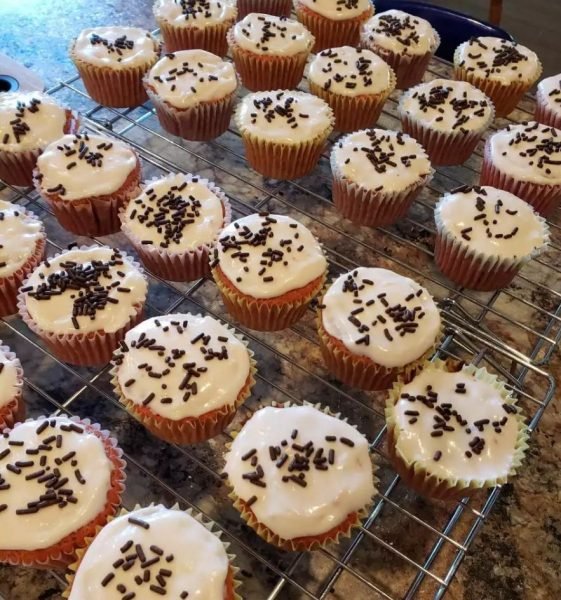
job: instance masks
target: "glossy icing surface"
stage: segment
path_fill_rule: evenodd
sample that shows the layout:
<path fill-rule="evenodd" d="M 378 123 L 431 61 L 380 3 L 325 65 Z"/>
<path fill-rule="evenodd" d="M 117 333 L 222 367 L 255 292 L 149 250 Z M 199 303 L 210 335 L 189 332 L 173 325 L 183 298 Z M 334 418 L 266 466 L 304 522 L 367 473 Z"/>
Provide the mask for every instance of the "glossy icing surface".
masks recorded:
<path fill-rule="evenodd" d="M 540 99 L 550 110 L 554 111 L 557 115 L 561 115 L 561 75 L 556 75 L 544 79 L 540 81 L 537 88 Z"/>
<path fill-rule="evenodd" d="M 7 347 L 2 345 L 0 340 L 0 409 L 11 402 L 21 392 L 22 384 L 19 380 L 18 372 L 20 371 L 21 367 L 20 361 L 11 353 Z"/>
<path fill-rule="evenodd" d="M 354 18 L 363 15 L 367 12 L 372 13 L 372 7 L 369 0 L 299 0 L 303 5 L 312 11 L 322 16 L 336 21 Z"/>
<path fill-rule="evenodd" d="M 235 0 L 156 0 L 154 7 L 154 12 L 156 19 L 160 19 L 172 24 L 176 27 L 188 27 L 203 28 L 207 26 L 217 25 L 226 21 L 234 20 L 237 14 L 237 10 Z"/>

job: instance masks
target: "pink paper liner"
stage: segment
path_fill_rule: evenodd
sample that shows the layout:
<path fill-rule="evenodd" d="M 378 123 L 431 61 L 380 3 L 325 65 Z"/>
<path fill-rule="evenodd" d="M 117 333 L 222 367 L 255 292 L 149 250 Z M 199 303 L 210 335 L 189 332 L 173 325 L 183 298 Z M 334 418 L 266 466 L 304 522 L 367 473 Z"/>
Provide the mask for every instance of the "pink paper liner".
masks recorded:
<path fill-rule="evenodd" d="M 238 0 L 237 4 L 238 12 L 237 21 L 241 20 L 248 14 L 256 12 L 277 16 L 283 16 L 290 17 L 292 8 L 292 0 Z"/>
<path fill-rule="evenodd" d="M 0 339 L 0 351 L 3 353 L 7 360 L 15 362 L 16 376 L 16 390 L 13 398 L 6 404 L 0 408 L 0 432 L 13 427 L 15 423 L 24 421 L 26 413 L 26 406 L 23 397 L 23 379 L 24 373 L 20 362 L 15 353 L 11 351 L 9 347 L 4 345 Z"/>
<path fill-rule="evenodd" d="M 194 49 L 202 49 L 212 53 L 218 56 L 223 57 L 228 53 L 228 47 L 226 36 L 227 32 L 234 24 L 236 19 L 230 19 L 215 25 L 209 25 L 202 28 L 190 26 L 176 26 L 163 19 L 156 17 L 165 45 L 165 51 L 169 53 L 181 50 Z"/>
<path fill-rule="evenodd" d="M 542 94 L 538 88 L 536 95 L 536 102 L 534 119 L 542 124 L 559 129 L 561 129 L 561 104 L 558 112 L 552 110 L 546 103 Z"/>

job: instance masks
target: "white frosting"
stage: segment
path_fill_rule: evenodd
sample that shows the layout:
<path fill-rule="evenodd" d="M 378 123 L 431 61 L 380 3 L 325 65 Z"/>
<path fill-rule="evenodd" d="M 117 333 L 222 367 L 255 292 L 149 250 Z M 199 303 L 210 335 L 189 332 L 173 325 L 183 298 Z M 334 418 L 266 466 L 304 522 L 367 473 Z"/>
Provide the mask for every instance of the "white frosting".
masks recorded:
<path fill-rule="evenodd" d="M 55 194 L 68 201 L 110 194 L 118 190 L 125 182 L 132 171 L 137 167 L 138 161 L 136 153 L 125 143 L 110 137 L 88 133 L 74 135 L 68 134 L 51 143 L 44 151 L 37 161 L 37 166 L 41 179 L 41 189 L 46 192 Z"/>
<path fill-rule="evenodd" d="M 393 79 L 391 70 L 387 63 L 370 50 L 366 49 L 358 49 L 348 46 L 325 49 L 316 55 L 310 65 L 308 77 L 311 82 L 333 93 L 346 96 L 358 96 L 368 94 L 377 94 L 388 91 Z"/>
<path fill-rule="evenodd" d="M 435 52 L 439 44 L 440 38 L 428 21 L 400 10 L 392 9 L 372 16 L 363 26 L 362 33 L 362 39 L 367 45 L 397 54 L 422 55 Z"/>
<path fill-rule="evenodd" d="M 304 52 L 309 52 L 313 45 L 314 39 L 310 32 L 300 23 L 296 20 L 260 13 L 250 13 L 234 26 L 233 35 L 235 42 L 243 49 L 253 53 L 262 55 L 291 56 Z"/>
<path fill-rule="evenodd" d="M 474 38 L 461 44 L 457 49 L 455 55 L 456 64 L 468 71 L 472 71 L 490 80 L 496 81 L 506 85 L 520 80 L 533 82 L 541 72 L 541 66 L 537 55 L 529 49 L 512 41 L 494 37 L 485 37 Z"/>
<path fill-rule="evenodd" d="M 483 130 L 487 127 L 494 113 L 492 102 L 484 93 L 474 86 L 467 82 L 442 79 L 436 79 L 429 82 L 423 83 L 409 89 L 402 95 L 399 105 L 399 112 L 432 129 L 449 133 L 454 131 L 463 132 Z"/>
<path fill-rule="evenodd" d="M 21 391 L 22 384 L 18 373 L 21 369 L 20 361 L 14 356 L 8 358 L 8 349 L 2 346 L 0 341 L 0 365 L 2 365 L 0 373 L 0 408 L 3 408 L 16 398 Z"/>
<path fill-rule="evenodd" d="M 258 92 L 246 95 L 239 104 L 236 113 L 236 122 L 240 130 L 257 136 L 261 139 L 287 144 L 296 144 L 313 139 L 320 136 L 327 136 L 331 130 L 333 121 L 332 111 L 326 102 L 319 98 L 305 92 L 284 90 Z"/>
<path fill-rule="evenodd" d="M 120 69 L 145 65 L 153 62 L 157 55 L 157 43 L 146 30 L 133 27 L 113 26 L 84 29 L 79 35 L 74 42 L 72 50 L 74 57 L 96 66 Z"/>
<path fill-rule="evenodd" d="M 511 193 L 488 186 L 483 186 L 468 191 L 447 194 L 441 198 L 435 209 L 435 216 L 438 227 L 464 245 L 474 249 L 479 253 L 510 259 L 514 259 L 530 255 L 544 244 L 547 238 L 547 228 L 543 219 L 534 211 L 530 205 Z"/>
<path fill-rule="evenodd" d="M 204 245 L 211 244 L 216 238 L 224 223 L 224 210 L 221 199 L 209 188 L 206 181 L 197 176 L 178 174 L 171 174 L 163 178 L 148 183 L 142 194 L 128 204 L 122 217 L 127 233 L 131 233 L 142 242 L 150 241 L 155 247 L 164 248 L 171 252 L 182 252 L 194 250 Z"/>
<path fill-rule="evenodd" d="M 64 130 L 67 119 L 66 109 L 58 104 L 53 97 L 36 91 L 28 92 L 0 93 L 0 151 L 19 151 L 41 149 L 64 134 Z M 33 101 L 39 99 L 39 104 Z"/>
<path fill-rule="evenodd" d="M 0 436 L 0 454 L 7 449 L 11 450 L 6 457 L 0 460 L 0 471 L 3 484 L 8 484 L 10 489 L 0 490 L 0 504 L 8 507 L 0 512 L 0 550 L 32 550 L 48 548 L 87 524 L 103 511 L 110 486 L 112 463 L 107 457 L 102 441 L 92 433 L 61 430 L 61 426 L 75 425 L 84 428 L 65 417 L 49 419 L 54 421 L 54 427 L 49 426 L 37 435 L 37 431 L 43 420 L 34 420 L 18 425 L 11 431 L 8 439 Z M 61 472 L 59 481 L 68 478 L 68 482 L 57 489 L 57 496 L 62 501 L 66 496 L 58 490 L 72 489 L 72 495 L 78 501 L 66 503 L 62 509 L 57 503 L 30 514 L 16 514 L 16 510 L 27 508 L 28 503 L 36 501 L 49 490 L 45 481 L 40 482 L 41 477 L 26 480 L 26 476 L 45 469 L 45 476 L 53 472 L 56 467 Z M 34 449 L 46 439 L 58 435 L 62 435 L 62 443 L 59 449 L 54 441 L 50 442 L 51 451 L 42 450 L 36 455 L 25 454 L 27 449 Z M 6 468 L 8 464 L 14 465 L 19 461 L 32 461 L 33 465 L 22 467 L 19 476 Z M 75 465 L 70 458 L 58 464 L 54 460 L 65 457 L 69 452 L 75 452 Z M 9 441 L 21 441 L 25 444 L 21 446 L 9 445 Z M 85 481 L 81 484 L 75 472 L 77 468 Z M 41 456 L 47 457 L 45 466 L 40 465 Z"/>
<path fill-rule="evenodd" d="M 143 275 L 132 263 L 130 259 L 121 257 L 117 250 L 103 246 L 95 246 L 90 248 L 69 250 L 40 264 L 29 277 L 24 287 L 34 286 L 32 290 L 25 292 L 25 303 L 30 316 L 34 323 L 46 331 L 61 334 L 82 334 L 100 330 L 111 334 L 127 324 L 131 316 L 138 312 L 134 305 L 144 303 L 147 290 L 147 282 Z M 65 268 L 61 265 L 71 260 L 88 269 L 94 260 L 107 264 L 113 262 L 104 273 L 99 273 L 98 284 L 108 290 L 107 296 L 119 302 L 105 302 L 103 307 L 98 308 L 93 319 L 85 314 L 75 316 L 80 327 L 76 329 L 73 320 L 73 308 L 85 292 L 87 297 L 96 292 L 83 289 L 78 290 L 67 288 L 63 292 L 48 299 L 39 300 L 31 295 L 41 291 L 50 284 L 49 277 L 67 272 L 73 269 Z M 55 286 L 54 290 L 60 290 L 60 286 Z"/>
<path fill-rule="evenodd" d="M 225 596 L 225 587 L 229 566 L 227 554 L 220 540 L 203 525 L 185 512 L 158 505 L 139 509 L 114 519 L 100 531 L 88 548 L 80 564 L 71 588 L 69 600 L 99 599 L 108 600 L 122 600 L 124 596 L 116 587 L 121 584 L 125 586 L 128 593 L 135 592 L 137 600 L 156 600 L 163 596 L 150 590 L 150 585 L 159 585 L 156 578 L 161 569 L 171 571 L 171 575 L 165 577 L 165 597 L 180 600 L 182 592 L 188 592 L 188 600 L 223 600 Z M 134 566 L 126 570 L 112 567 L 116 561 L 137 552 L 137 544 L 141 546 L 147 561 L 157 557 L 159 561 L 148 567 L 151 582 L 138 584 L 134 577 L 143 577 L 145 570 L 140 565 L 140 559 L 136 559 Z M 150 525 L 148 530 L 129 521 L 132 516 Z M 114 573 L 115 577 L 103 587 L 102 582 L 108 573 Z M 123 553 L 122 549 L 132 540 L 133 544 Z M 162 556 L 152 550 L 154 546 L 163 552 Z M 171 555 L 173 559 L 169 562 L 165 559 Z"/>
<path fill-rule="evenodd" d="M 158 21 L 162 20 L 176 27 L 187 27 L 202 28 L 209 26 L 217 25 L 228 21 L 232 21 L 236 18 L 237 12 L 236 4 L 235 0 L 156 0 L 154 7 L 154 12 L 155 16 Z"/>
<path fill-rule="evenodd" d="M 0 278 L 7 277 L 22 267 L 34 252 L 38 241 L 45 237 L 40 220 L 30 213 L 26 212 L 21 206 L 0 199 L 0 213 L 1 217 L 0 224 Z"/>
<path fill-rule="evenodd" d="M 405 398 L 400 398 L 393 410 L 397 427 L 397 450 L 408 463 L 422 465 L 430 473 L 442 479 L 453 480 L 477 480 L 484 481 L 507 476 L 512 465 L 518 432 L 518 422 L 514 416 L 506 412 L 503 406 L 505 398 L 494 384 L 482 378 L 482 372 L 469 367 L 457 373 L 449 373 L 436 366 L 432 365 L 427 367 L 408 384 L 401 389 L 400 394 L 416 395 L 427 395 L 427 385 L 432 386 L 432 391 L 438 394 L 438 405 L 450 403 L 450 409 L 458 412 L 464 425 L 460 424 L 457 418 L 452 414 L 446 424 L 455 431 L 445 431 L 439 438 L 430 435 L 436 422 L 434 416 L 440 414 L 418 400 L 412 402 Z M 469 443 L 477 436 L 486 441 L 481 454 L 471 451 Z M 482 432 L 473 424 L 482 419 L 490 419 Z M 466 393 L 455 393 L 457 383 L 465 383 Z M 496 433 L 492 423 L 500 422 L 506 417 L 506 422 L 498 427 L 502 432 Z M 436 451 L 443 453 L 439 460 L 434 460 Z M 404 414 L 414 410 L 418 415 Z M 466 456 L 465 452 L 471 452 L 471 457 Z"/>
<path fill-rule="evenodd" d="M 224 407 L 234 405 L 250 374 L 250 363 L 248 351 L 243 342 L 236 338 L 232 331 L 211 317 L 188 314 L 172 314 L 145 320 L 126 334 L 125 341 L 129 349 L 117 357 L 117 378 L 122 395 L 135 404 L 148 407 L 151 411 L 167 419 L 176 420 L 199 416 Z M 155 351 L 143 346 L 138 348 L 138 341 L 145 338 L 155 341 L 151 344 L 164 349 Z M 187 370 L 183 365 L 194 362 Z M 148 396 L 152 396 L 151 401 L 145 402 Z M 185 353 L 178 356 L 176 350 Z M 163 374 L 158 379 L 154 374 Z M 201 336 L 211 336 L 207 340 Z M 146 365 L 141 369 L 138 365 Z M 212 359 L 205 358 L 214 355 Z"/>
<path fill-rule="evenodd" d="M 255 298 L 275 298 L 293 290 L 301 289 L 324 274 L 328 265 L 320 244 L 306 227 L 290 217 L 279 215 L 260 216 L 253 213 L 232 223 L 222 231 L 217 244 L 216 254 L 220 268 L 229 281 L 242 293 Z"/>
<path fill-rule="evenodd" d="M 351 19 L 362 15 L 366 12 L 372 15 L 372 6 L 369 0 L 299 0 L 303 5 L 315 13 L 332 20 L 338 21 L 342 20 Z"/>
<path fill-rule="evenodd" d="M 404 366 L 418 359 L 434 345 L 440 333 L 441 323 L 439 312 L 431 295 L 413 280 L 386 269 L 360 267 L 337 278 L 325 294 L 321 314 L 322 323 L 327 333 L 341 341 L 349 351 L 360 356 L 365 356 L 376 363 L 389 368 Z M 400 309 L 392 310 L 397 305 Z"/>
<path fill-rule="evenodd" d="M 552 76 L 542 80 L 538 85 L 537 92 L 540 98 L 541 102 L 557 115 L 561 115 L 561 74 Z"/>
<path fill-rule="evenodd" d="M 489 138 L 491 160 L 496 168 L 518 180 L 528 181 L 534 183 L 556 185 L 561 184 L 561 132 L 545 125 L 534 122 L 530 122 L 526 124 L 513 125 L 498 131 Z"/>
<path fill-rule="evenodd" d="M 264 525 L 285 540 L 323 534 L 337 527 L 351 514 L 358 512 L 367 506 L 375 492 L 372 465 L 366 438 L 353 427 L 340 419 L 328 415 L 310 406 L 295 406 L 282 408 L 267 407 L 257 411 L 236 436 L 226 457 L 225 471 L 237 497 L 246 502 L 254 496 L 258 497 L 250 508 L 259 523 Z M 289 471 L 288 467 L 296 454 L 305 454 L 294 449 L 291 444 L 304 445 L 313 442 L 314 453 L 310 457 L 309 471 Z M 244 474 L 256 471 L 258 465 L 252 466 L 250 460 L 241 458 L 252 449 L 256 449 L 255 455 L 264 473 L 262 480 L 267 487 L 261 487 L 243 478 Z M 328 458 L 330 449 L 334 450 L 334 460 L 332 465 L 325 461 L 327 470 L 318 470 L 313 462 L 319 448 L 323 448 L 323 455 Z M 271 460 L 270 446 L 278 447 L 289 456 L 280 469 L 275 465 L 279 459 Z M 304 472 L 307 485 L 303 487 L 291 481 L 283 481 L 283 476 L 297 475 Z M 355 443 L 352 447 L 341 442 L 342 437 Z M 325 436 L 336 436 L 336 441 L 326 441 Z M 292 438 L 293 431 L 297 429 L 297 437 Z M 280 445 L 283 440 L 289 443 L 285 446 Z"/>
<path fill-rule="evenodd" d="M 400 132 L 381 129 L 370 129 L 351 133 L 340 140 L 333 148 L 331 155 L 331 167 L 336 176 L 346 178 L 366 189 L 373 190 L 383 189 L 385 193 L 400 192 L 428 177 L 433 172 L 428 157 L 421 145 L 413 138 Z"/>
<path fill-rule="evenodd" d="M 204 50 L 183 50 L 163 56 L 152 68 L 149 73 L 146 82 L 161 98 L 177 108 L 188 108 L 204 102 L 209 102 L 223 98 L 234 92 L 237 87 L 237 80 L 234 68 L 232 64 L 211 53 Z"/>

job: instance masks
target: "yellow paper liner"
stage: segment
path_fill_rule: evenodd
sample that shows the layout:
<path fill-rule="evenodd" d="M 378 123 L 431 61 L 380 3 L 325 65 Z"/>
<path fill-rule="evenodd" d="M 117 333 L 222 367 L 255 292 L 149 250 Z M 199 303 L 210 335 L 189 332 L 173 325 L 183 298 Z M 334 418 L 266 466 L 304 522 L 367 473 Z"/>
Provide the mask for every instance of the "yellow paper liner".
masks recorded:
<path fill-rule="evenodd" d="M 238 21 L 242 19 L 248 14 L 256 12 L 277 16 L 283 16 L 290 17 L 292 9 L 292 0 L 238 0 L 237 4 L 238 14 L 237 19 Z"/>
<path fill-rule="evenodd" d="M 92 423 L 89 419 L 81 419 L 77 417 L 68 417 L 75 423 L 83 427 L 85 431 L 96 436 L 102 441 L 106 455 L 113 466 L 110 479 L 110 486 L 106 495 L 106 502 L 102 511 L 91 521 L 74 532 L 66 536 L 55 544 L 44 549 L 32 550 L 0 550 L 0 562 L 7 563 L 13 566 L 29 566 L 42 569 L 58 569 L 65 568 L 76 560 L 77 554 L 97 532 L 118 510 L 125 487 L 126 476 L 125 471 L 126 464 L 122 457 L 123 451 L 117 446 L 117 440 L 111 437 L 108 431 L 102 430 L 100 425 Z M 61 513 L 61 518 L 65 517 Z"/>
<path fill-rule="evenodd" d="M 400 453 L 397 447 L 397 441 L 399 436 L 398 425 L 395 418 L 395 406 L 399 399 L 402 387 L 411 379 L 400 378 L 394 385 L 387 396 L 385 413 L 387 428 L 387 445 L 389 458 L 393 466 L 405 483 L 419 494 L 430 498 L 448 501 L 456 501 L 463 497 L 472 495 L 479 490 L 493 487 L 507 483 L 508 477 L 514 476 L 521 465 L 528 446 L 528 433 L 524 418 L 519 409 L 516 414 L 510 416 L 518 421 L 518 434 L 511 467 L 507 477 L 501 477 L 485 480 L 468 480 L 459 478 L 442 479 L 432 474 L 422 465 L 416 462 L 412 463 Z M 494 386 L 504 399 L 504 403 L 516 405 L 516 400 L 505 387 L 503 382 L 494 375 L 488 372 L 484 367 L 478 368 L 472 365 L 467 365 L 460 369 L 454 361 L 446 361 L 436 360 L 432 363 L 427 363 L 425 367 L 436 365 L 451 372 L 461 370 L 471 375 Z"/>
<path fill-rule="evenodd" d="M 207 25 L 201 28 L 187 25 L 177 26 L 164 19 L 155 16 L 164 41 L 165 49 L 167 53 L 191 49 L 201 49 L 212 53 L 220 57 L 224 57 L 228 51 L 228 47 L 226 36 L 229 29 L 235 24 L 236 18 L 225 20 L 220 23 L 212 25 Z"/>
<path fill-rule="evenodd" d="M 538 87 L 536 95 L 536 102 L 534 120 L 545 125 L 559 129 L 561 129 L 561 107 L 560 105 L 557 111 L 551 109 L 547 104 L 546 100 Z"/>
<path fill-rule="evenodd" d="M 2 432 L 7 428 L 12 428 L 16 422 L 21 422 L 25 419 L 26 411 L 26 406 L 23 397 L 23 370 L 20 362 L 15 353 L 11 351 L 9 347 L 4 345 L 0 339 L 0 350 L 8 361 L 14 361 L 16 372 L 16 389 L 13 398 L 6 404 L 0 408 L 0 432 Z"/>

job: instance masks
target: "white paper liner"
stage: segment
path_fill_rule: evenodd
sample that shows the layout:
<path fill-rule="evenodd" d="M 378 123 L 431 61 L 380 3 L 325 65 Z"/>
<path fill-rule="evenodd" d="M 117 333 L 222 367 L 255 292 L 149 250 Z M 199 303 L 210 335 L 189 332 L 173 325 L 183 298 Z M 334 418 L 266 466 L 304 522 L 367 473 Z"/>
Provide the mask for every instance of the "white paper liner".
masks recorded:
<path fill-rule="evenodd" d="M 2 432 L 7 428 L 12 428 L 16 422 L 20 422 L 25 419 L 26 409 L 25 403 L 23 397 L 23 379 L 24 373 L 20 361 L 14 352 L 0 340 L 0 350 L 9 362 L 15 362 L 16 378 L 16 390 L 12 399 L 0 407 L 0 432 Z"/>

